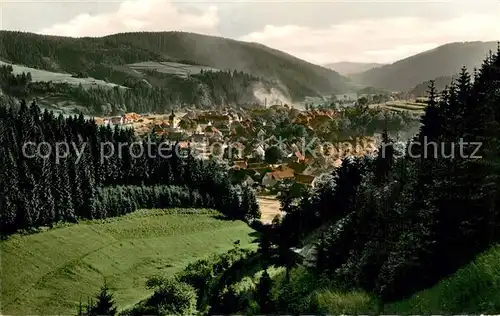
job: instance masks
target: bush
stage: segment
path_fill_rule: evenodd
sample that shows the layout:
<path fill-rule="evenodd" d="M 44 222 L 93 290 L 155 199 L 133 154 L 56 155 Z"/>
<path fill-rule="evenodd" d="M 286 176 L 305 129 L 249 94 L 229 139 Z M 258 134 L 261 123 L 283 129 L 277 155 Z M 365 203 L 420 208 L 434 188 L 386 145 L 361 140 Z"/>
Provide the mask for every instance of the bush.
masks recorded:
<path fill-rule="evenodd" d="M 313 274 L 308 271 L 305 267 L 299 267 L 294 269 L 290 273 L 290 282 L 287 281 L 284 272 L 273 280 L 274 285 L 271 291 L 271 296 L 277 311 L 281 314 L 300 314 L 310 310 L 311 302 L 311 293 L 319 286 Z"/>
<path fill-rule="evenodd" d="M 197 301 L 197 295 L 195 290 L 192 286 L 180 281 L 176 278 L 168 279 L 154 277 L 147 280 L 147 287 L 154 289 L 154 293 L 150 298 L 138 304 L 130 310 L 122 313 L 122 315 L 136 316 L 149 315 L 192 315 L 197 313 L 196 305 Z"/>

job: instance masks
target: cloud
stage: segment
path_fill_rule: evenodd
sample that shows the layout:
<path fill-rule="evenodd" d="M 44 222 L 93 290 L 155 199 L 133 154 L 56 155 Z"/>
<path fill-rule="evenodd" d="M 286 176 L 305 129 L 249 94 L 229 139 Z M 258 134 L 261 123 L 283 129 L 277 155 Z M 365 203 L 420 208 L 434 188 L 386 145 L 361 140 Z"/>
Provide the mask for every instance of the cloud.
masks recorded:
<path fill-rule="evenodd" d="M 418 17 L 395 17 L 380 19 L 372 19 L 354 20 L 321 28 L 293 25 L 266 25 L 262 30 L 242 36 L 240 40 L 260 43 L 286 52 L 309 61 L 320 64 L 341 61 L 376 62 L 391 62 L 438 46 L 446 43 L 460 41 L 486 41 L 497 40 L 500 33 L 500 10 L 487 14 L 470 14 L 442 21 L 430 20 Z"/>
<path fill-rule="evenodd" d="M 122 2 L 117 11 L 98 15 L 80 14 L 69 21 L 64 23 L 56 24 L 52 26 L 41 30 L 37 33 L 52 35 L 79 37 L 90 36 L 102 36 L 122 32 L 145 31 L 186 31 L 214 35 L 218 34 L 219 19 L 217 7 L 211 6 L 202 13 L 190 13 L 182 12 L 169 1 L 163 0 L 133 0 Z"/>
<path fill-rule="evenodd" d="M 468 1 L 424 7 L 396 5 L 377 3 L 368 10 L 368 3 L 347 5 L 337 3 L 336 10 L 325 5 L 308 4 L 304 3 L 291 8 L 291 3 L 285 4 L 287 9 L 270 4 L 241 2 L 219 3 L 215 6 L 206 0 L 190 1 L 154 0 L 129 0 L 108 8 L 106 13 L 94 14 L 84 13 L 71 17 L 75 10 L 71 10 L 66 21 L 41 29 L 36 27 L 37 33 L 78 37 L 87 36 L 101 36 L 120 32 L 141 31 L 164 31 L 179 30 L 214 35 L 223 35 L 246 41 L 258 42 L 318 64 L 340 61 L 391 62 L 428 49 L 450 42 L 458 41 L 497 40 L 500 33 L 500 3 L 475 3 Z M 55 20 L 47 12 L 23 20 L 32 22 L 38 19 Z M 12 25 L 12 21 L 5 21 L 8 16 L 20 16 L 12 10 L 5 14 L 3 23 Z M 292 9 L 296 13 L 278 14 Z M 57 11 L 56 15 L 62 20 L 61 12 Z M 329 26 L 327 21 L 337 21 Z M 400 8 L 392 13 L 394 7 Z M 26 8 L 21 12 L 27 12 Z"/>

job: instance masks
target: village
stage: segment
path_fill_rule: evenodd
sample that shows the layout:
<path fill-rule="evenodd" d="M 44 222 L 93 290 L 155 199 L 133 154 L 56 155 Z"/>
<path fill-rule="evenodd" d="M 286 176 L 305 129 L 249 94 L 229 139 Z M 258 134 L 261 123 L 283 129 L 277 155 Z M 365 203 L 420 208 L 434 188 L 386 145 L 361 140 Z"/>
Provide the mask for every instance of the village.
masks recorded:
<path fill-rule="evenodd" d="M 227 165 L 236 181 L 252 186 L 262 195 L 276 195 L 292 186 L 313 186 L 320 175 L 330 172 L 341 165 L 343 158 L 350 156 L 361 156 L 373 153 L 376 148 L 377 136 L 350 137 L 341 141 L 344 147 L 323 145 L 328 140 L 322 131 L 338 124 L 340 112 L 333 109 L 317 109 L 302 111 L 285 104 L 261 108 L 244 109 L 226 108 L 215 110 L 192 110 L 185 112 L 172 112 L 168 114 L 147 114 L 127 113 L 121 116 L 94 118 L 97 124 L 134 129 L 137 135 L 144 137 L 150 135 L 174 142 L 181 148 L 191 148 L 200 159 L 217 159 L 219 163 Z M 310 143 L 311 139 L 316 139 L 316 143 Z"/>

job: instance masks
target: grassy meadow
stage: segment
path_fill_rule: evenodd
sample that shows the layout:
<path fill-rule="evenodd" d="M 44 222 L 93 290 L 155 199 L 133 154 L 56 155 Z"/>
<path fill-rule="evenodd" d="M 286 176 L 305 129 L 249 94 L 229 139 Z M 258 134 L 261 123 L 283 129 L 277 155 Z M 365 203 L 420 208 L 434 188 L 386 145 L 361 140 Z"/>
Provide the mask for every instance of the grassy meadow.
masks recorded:
<path fill-rule="evenodd" d="M 68 73 L 62 73 L 49 71 L 28 67 L 21 65 L 12 64 L 4 62 L 0 60 L 0 66 L 5 65 L 11 65 L 13 68 L 13 74 L 17 75 L 23 73 L 31 73 L 33 82 L 48 82 L 50 81 L 54 83 L 66 83 L 72 85 L 81 85 L 87 88 L 95 88 L 99 87 L 104 88 L 108 88 L 121 87 L 119 85 L 90 77 L 86 78 L 77 78 Z"/>
<path fill-rule="evenodd" d="M 393 111 L 408 111 L 412 113 L 419 114 L 423 114 L 425 110 L 425 104 L 412 102 L 410 101 L 391 101 L 391 102 L 369 105 L 372 107 L 380 107 Z"/>
<path fill-rule="evenodd" d="M 139 211 L 122 217 L 103 220 L 82 222 L 78 224 L 65 226 L 30 235 L 15 235 L 0 243 L 2 276 L 1 303 L 2 314 L 13 315 L 42 314 L 62 314 L 67 315 L 76 313 L 80 299 L 86 304 L 87 297 L 95 295 L 105 280 L 113 292 L 119 309 L 128 307 L 151 294 L 144 286 L 146 278 L 156 274 L 171 275 L 180 270 L 189 263 L 215 253 L 222 253 L 232 248 L 235 241 L 240 240 L 240 247 L 254 247 L 251 229 L 244 222 L 221 219 L 215 211 L 188 210 L 170 211 L 154 210 L 156 211 Z"/>
<path fill-rule="evenodd" d="M 419 292 L 407 299 L 385 305 L 382 314 L 391 315 L 399 315 L 446 314 L 450 315 L 465 314 L 498 314 L 500 310 L 500 246 L 495 246 L 477 257 L 474 261 L 460 269 L 454 274 L 428 289 Z M 367 293 L 359 292 L 343 292 L 327 288 L 314 291 L 312 295 L 319 310 L 327 314 L 373 314 L 379 312 L 376 299 Z"/>
<path fill-rule="evenodd" d="M 431 312 L 435 314 L 500 314 L 500 246 L 495 246 L 477 257 L 474 261 L 460 269 L 450 277 L 443 280 L 433 287 L 415 294 L 409 299 L 388 305 L 384 312 L 388 312 L 392 314 L 422 314 Z"/>

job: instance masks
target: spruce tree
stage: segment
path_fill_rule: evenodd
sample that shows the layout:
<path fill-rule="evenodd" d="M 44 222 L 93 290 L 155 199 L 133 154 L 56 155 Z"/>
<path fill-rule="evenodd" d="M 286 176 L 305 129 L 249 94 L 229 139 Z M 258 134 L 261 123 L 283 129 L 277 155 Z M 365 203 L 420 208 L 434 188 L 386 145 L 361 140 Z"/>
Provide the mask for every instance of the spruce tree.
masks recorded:
<path fill-rule="evenodd" d="M 55 221 L 63 221 L 76 222 L 76 216 L 73 205 L 71 187 L 68 172 L 68 164 L 67 159 L 63 159 L 56 165 L 56 169 L 53 174 L 52 191 L 52 195 L 54 196 L 55 204 Z"/>
<path fill-rule="evenodd" d="M 428 91 L 428 104 L 425 110 L 425 112 L 421 119 L 422 124 L 419 135 L 421 137 L 420 141 L 423 145 L 424 136 L 430 141 L 434 140 L 440 132 L 441 128 L 441 114 L 438 105 L 437 97 L 438 97 L 435 85 L 435 81 L 431 79 Z M 423 147 L 420 152 L 423 157 Z"/>
<path fill-rule="evenodd" d="M 319 275 L 323 273 L 327 268 L 329 263 L 327 261 L 327 250 L 328 252 L 326 240 L 324 232 L 323 231 L 316 245 L 315 258 L 315 272 Z"/>
<path fill-rule="evenodd" d="M 258 251 L 261 256 L 262 262 L 263 262 L 263 266 L 267 268 L 271 260 L 271 239 L 272 239 L 271 235 L 273 231 L 269 225 L 263 225 L 261 230 L 260 231 L 259 241 L 258 246 Z"/>
<path fill-rule="evenodd" d="M 256 199 L 255 195 L 253 191 L 250 187 L 243 187 L 242 190 L 242 206 L 241 211 L 243 214 L 246 220 L 252 220 L 256 219 L 256 220 L 260 219 L 261 215 L 259 206 Z"/>
<path fill-rule="evenodd" d="M 18 206 L 20 195 L 17 170 L 12 152 L 6 152 L 6 148 L 0 148 L 0 163 L 4 167 L 0 169 L 0 224 L 2 233 L 7 233 L 15 231 L 18 227 L 16 227 L 16 218 L 18 215 Z"/>
<path fill-rule="evenodd" d="M 110 292 L 108 287 L 106 283 L 101 287 L 100 293 L 95 297 L 96 302 L 90 305 L 89 316 L 112 316 L 116 315 L 117 309 L 113 300 L 113 296 Z"/>
<path fill-rule="evenodd" d="M 53 172 L 51 162 L 47 159 L 42 159 L 42 163 L 41 168 L 42 169 L 40 183 L 39 182 L 40 190 L 40 196 L 38 197 L 41 201 L 41 207 L 42 205 L 41 214 L 41 225 L 47 225 L 52 226 L 55 220 L 55 202 L 52 193 L 52 174 Z"/>
<path fill-rule="evenodd" d="M 257 289 L 257 299 L 259 306 L 260 310 L 260 314 L 268 314 L 273 313 L 273 307 L 271 295 L 272 281 L 266 269 L 265 269 L 259 281 Z"/>
<path fill-rule="evenodd" d="M 29 167 L 25 160 L 21 160 L 19 164 L 19 187 L 21 188 L 19 209 L 21 212 L 17 218 L 18 223 L 17 228 L 24 228 L 35 227 L 39 220 L 40 210 L 39 203 L 40 205 L 40 195 L 36 189 L 37 185 Z"/>
<path fill-rule="evenodd" d="M 376 161 L 375 172 L 374 170 L 375 176 L 375 184 L 379 185 L 383 183 L 387 180 L 392 167 L 394 163 L 394 146 L 392 141 L 389 137 L 387 129 L 384 129 L 382 136 L 382 141 L 378 151 L 378 155 Z"/>

